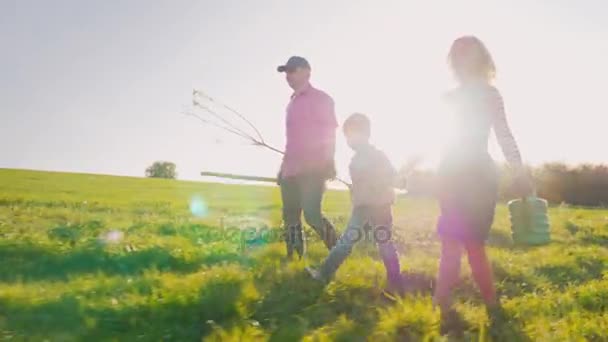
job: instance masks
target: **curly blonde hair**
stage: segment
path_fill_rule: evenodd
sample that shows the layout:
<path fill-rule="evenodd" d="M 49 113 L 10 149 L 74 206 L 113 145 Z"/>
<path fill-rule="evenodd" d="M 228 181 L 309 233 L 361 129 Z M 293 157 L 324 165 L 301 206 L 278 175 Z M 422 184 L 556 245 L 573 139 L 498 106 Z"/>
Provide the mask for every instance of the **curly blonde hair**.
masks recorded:
<path fill-rule="evenodd" d="M 496 68 L 492 57 L 485 45 L 480 39 L 474 36 L 464 36 L 457 39 L 453 42 L 448 55 L 448 63 L 456 78 L 461 82 L 473 79 L 480 79 L 490 83 L 496 78 Z"/>

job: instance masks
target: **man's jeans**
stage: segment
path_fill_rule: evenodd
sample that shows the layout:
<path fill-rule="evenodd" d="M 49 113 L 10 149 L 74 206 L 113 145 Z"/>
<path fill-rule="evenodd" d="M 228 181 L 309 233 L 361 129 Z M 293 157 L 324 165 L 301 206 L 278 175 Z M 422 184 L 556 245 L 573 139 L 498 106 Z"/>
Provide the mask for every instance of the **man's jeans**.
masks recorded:
<path fill-rule="evenodd" d="M 313 174 L 305 174 L 280 180 L 281 191 L 283 206 L 283 219 L 285 226 L 285 239 L 287 246 L 287 251 L 288 257 L 292 257 L 294 249 L 301 258 L 305 249 L 301 218 L 302 211 L 303 211 L 305 220 L 317 233 L 323 241 L 327 248 L 330 249 L 336 244 L 336 233 L 332 224 L 322 215 L 321 208 L 322 200 L 325 189 L 325 177 Z"/>
<path fill-rule="evenodd" d="M 354 208 L 347 228 L 320 268 L 321 275 L 326 279 L 330 279 L 351 252 L 355 243 L 364 239 L 369 238 L 374 239 L 386 269 L 388 282 L 395 284 L 399 283 L 400 279 L 400 266 L 397 252 L 392 241 L 392 220 L 391 205 L 379 207 L 371 207 L 363 206 Z"/>

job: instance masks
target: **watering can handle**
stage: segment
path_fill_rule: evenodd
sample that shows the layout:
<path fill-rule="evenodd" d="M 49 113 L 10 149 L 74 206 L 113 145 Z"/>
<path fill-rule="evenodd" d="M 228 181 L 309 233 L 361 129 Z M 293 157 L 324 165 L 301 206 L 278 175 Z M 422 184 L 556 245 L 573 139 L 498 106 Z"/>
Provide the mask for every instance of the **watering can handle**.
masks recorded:
<path fill-rule="evenodd" d="M 521 198 L 524 202 L 530 197 L 536 198 L 537 196 L 537 191 L 536 186 L 533 185 L 532 188 L 531 196 L 524 196 Z"/>
<path fill-rule="evenodd" d="M 537 191 L 536 186 L 533 181 L 533 179 L 531 175 L 527 175 L 526 177 L 528 182 L 531 189 L 531 194 L 530 194 L 526 196 L 522 196 L 522 199 L 525 203 L 526 199 L 531 197 L 536 198 L 537 196 Z M 524 171 L 525 172 L 524 174 L 528 174 Z M 520 174 L 520 176 L 523 175 L 523 174 Z"/>

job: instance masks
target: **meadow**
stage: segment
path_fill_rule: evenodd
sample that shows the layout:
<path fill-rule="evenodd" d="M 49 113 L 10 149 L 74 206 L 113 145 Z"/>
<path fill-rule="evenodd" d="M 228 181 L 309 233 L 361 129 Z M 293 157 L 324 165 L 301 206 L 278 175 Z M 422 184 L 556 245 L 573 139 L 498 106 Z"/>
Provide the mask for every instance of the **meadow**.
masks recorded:
<path fill-rule="evenodd" d="M 505 341 L 608 341 L 608 210 L 562 206 L 550 207 L 553 243 L 538 247 L 514 246 L 511 240 L 507 207 L 500 205 L 488 245 L 507 319 L 499 326 L 490 325 L 464 260 L 463 284 L 457 289 L 456 307 L 464 322 L 460 336 L 439 336 L 439 312 L 433 308 L 430 293 L 423 290 L 391 302 L 381 294 L 385 281 L 384 269 L 372 243 L 361 242 L 330 284 L 323 286 L 309 279 L 303 267 L 316 264 L 328 253 L 308 229 L 309 244 L 306 259 L 287 262 L 280 232 L 280 201 L 278 187 L 210 183 L 2 169 L 0 173 L 0 341 L 301 341 L 408 341 L 489 340 L 492 334 Z M 403 272 L 432 280 L 437 269 L 439 246 L 434 230 L 437 211 L 436 203 L 428 199 L 399 198 L 395 206 L 395 224 Z M 330 190 L 324 201 L 325 213 L 343 231 L 350 208 L 348 192 Z"/>

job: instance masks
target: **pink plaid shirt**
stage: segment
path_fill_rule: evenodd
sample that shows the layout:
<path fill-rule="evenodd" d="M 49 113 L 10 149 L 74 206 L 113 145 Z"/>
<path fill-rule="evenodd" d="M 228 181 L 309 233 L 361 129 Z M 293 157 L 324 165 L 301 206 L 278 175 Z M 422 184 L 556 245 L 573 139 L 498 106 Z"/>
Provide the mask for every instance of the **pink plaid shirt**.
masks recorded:
<path fill-rule="evenodd" d="M 291 99 L 286 111 L 286 146 L 281 171 L 281 176 L 286 178 L 305 173 L 326 172 L 333 161 L 335 148 L 335 132 L 338 125 L 335 115 L 333 99 L 326 93 L 313 87 L 309 84 L 306 88 L 292 95 Z"/>

